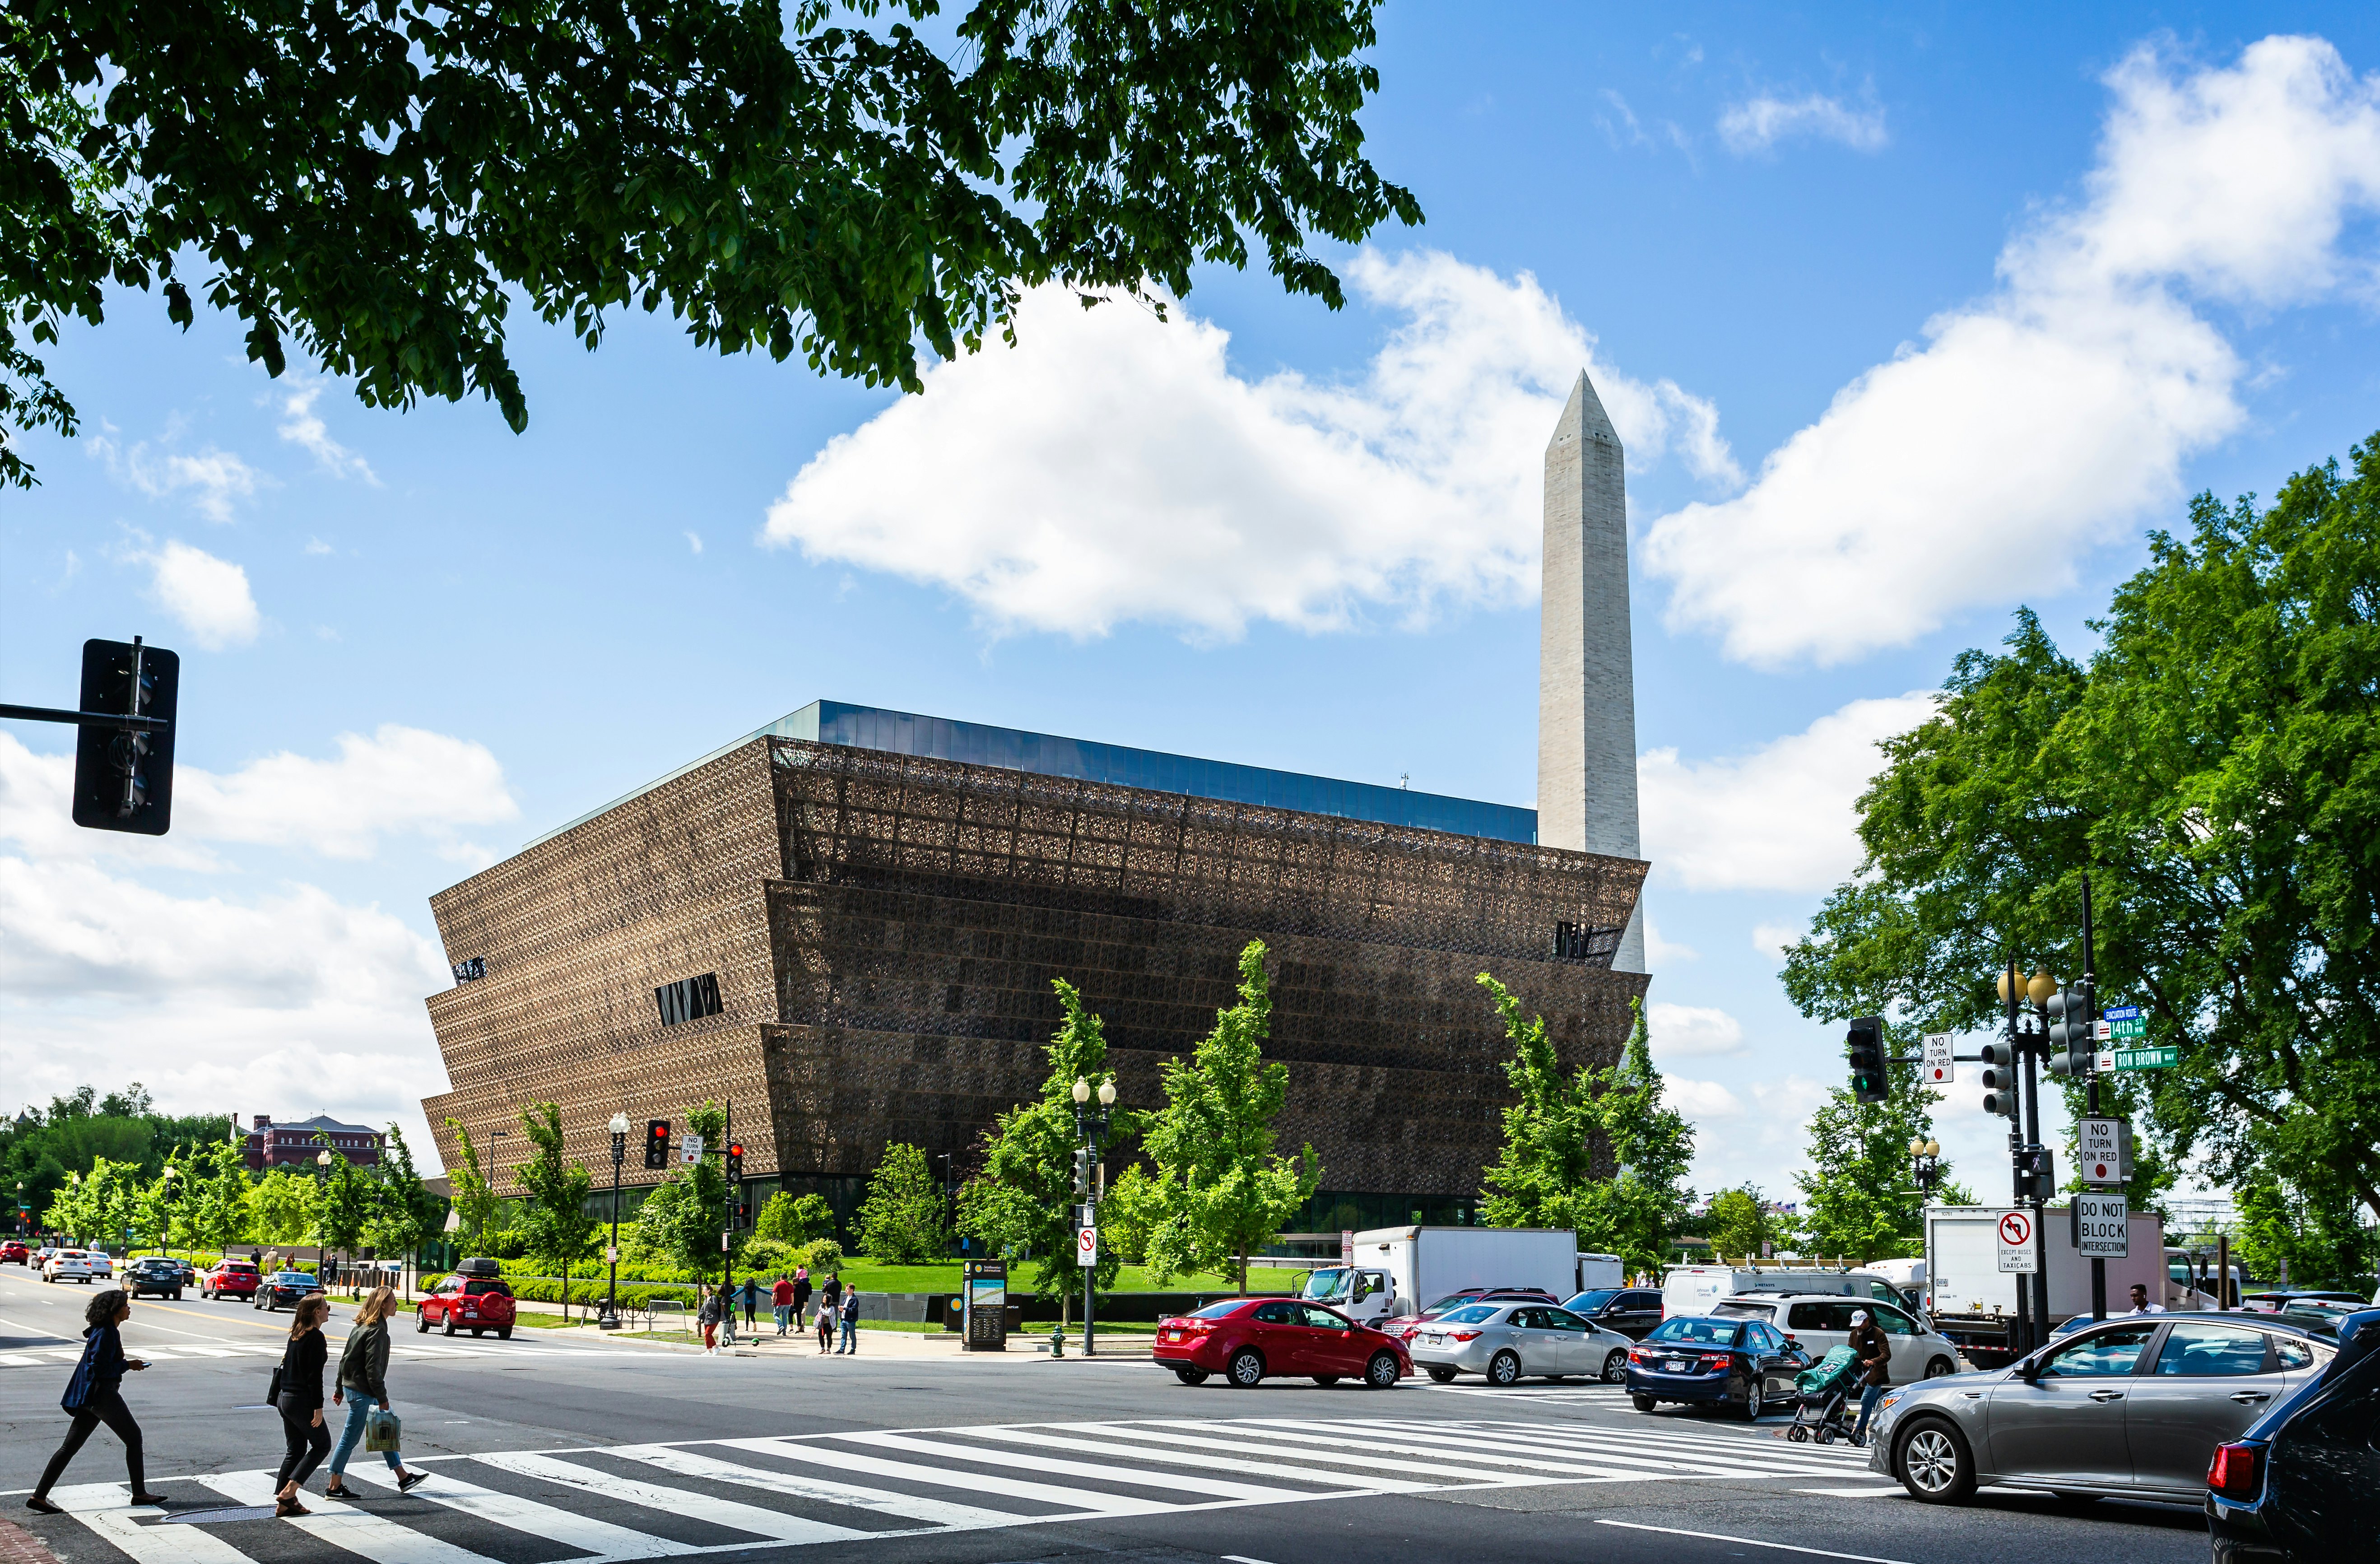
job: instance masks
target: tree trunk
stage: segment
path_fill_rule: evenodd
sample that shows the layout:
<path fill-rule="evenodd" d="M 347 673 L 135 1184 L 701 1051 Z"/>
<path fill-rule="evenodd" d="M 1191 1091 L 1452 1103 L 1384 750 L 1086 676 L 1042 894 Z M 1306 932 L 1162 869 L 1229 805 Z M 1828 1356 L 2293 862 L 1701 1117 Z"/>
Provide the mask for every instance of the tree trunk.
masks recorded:
<path fill-rule="evenodd" d="M 1238 1256 L 1238 1293 L 1244 1297 L 1248 1293 L 1248 1275 L 1249 1264 L 1247 1251 L 1245 1246 L 1240 1251 Z"/>

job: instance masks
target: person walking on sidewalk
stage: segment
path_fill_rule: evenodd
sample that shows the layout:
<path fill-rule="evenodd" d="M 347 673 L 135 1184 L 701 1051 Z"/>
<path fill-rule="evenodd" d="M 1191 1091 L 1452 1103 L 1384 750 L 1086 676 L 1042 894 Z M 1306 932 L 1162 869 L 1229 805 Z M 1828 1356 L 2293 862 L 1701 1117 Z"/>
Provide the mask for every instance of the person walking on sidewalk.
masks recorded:
<path fill-rule="evenodd" d="M 747 1334 L 756 1330 L 757 1324 L 756 1314 L 759 1296 L 759 1289 L 756 1278 L 747 1277 L 741 1288 L 741 1299 L 744 1314 L 744 1322 Z"/>
<path fill-rule="evenodd" d="M 824 1355 L 832 1350 L 835 1327 L 836 1305 L 832 1301 L 822 1294 L 816 1318 L 816 1328 L 820 1354 Z"/>
<path fill-rule="evenodd" d="M 772 1309 L 777 1337 L 782 1338 L 787 1335 L 795 1293 L 794 1284 L 790 1279 L 781 1274 L 776 1279 L 771 1290 Z"/>
<path fill-rule="evenodd" d="M 805 1328 L 804 1316 L 808 1303 L 814 1291 L 806 1266 L 799 1266 L 794 1275 L 793 1321 L 796 1331 Z"/>
<path fill-rule="evenodd" d="M 103 1422 L 124 1443 L 132 1504 L 161 1505 L 165 1498 L 146 1489 L 141 1430 L 119 1394 L 124 1373 L 147 1369 L 148 1362 L 126 1356 L 120 1340 L 120 1328 L 130 1313 L 130 1301 L 122 1290 L 111 1289 L 95 1293 L 87 1303 L 83 1352 L 70 1377 L 59 1406 L 72 1416 L 66 1437 L 46 1465 L 28 1501 L 28 1508 L 43 1514 L 58 1514 L 62 1508 L 47 1498 L 49 1492 L 97 1425 Z"/>
<path fill-rule="evenodd" d="M 329 1450 L 332 1441 L 324 1418 L 322 1378 L 329 1352 L 321 1328 L 329 1315 L 329 1299 L 322 1293 L 304 1297 L 298 1304 L 280 1368 L 280 1390 L 276 1402 L 285 1431 L 285 1453 L 277 1476 L 275 1512 L 281 1518 L 311 1514 L 298 1500 L 298 1492 Z"/>
<path fill-rule="evenodd" d="M 343 1483 L 348 1460 L 368 1429 L 371 1412 L 391 1410 L 384 1380 L 390 1348 L 387 1317 L 396 1310 L 397 1298 L 394 1289 L 384 1284 L 374 1289 L 360 1306 L 343 1346 L 332 1399 L 334 1403 L 346 1402 L 346 1421 L 328 1462 L 329 1481 L 324 1493 L 327 1497 L 349 1501 L 358 1496 Z M 407 1471 L 397 1449 L 382 1451 L 403 1493 L 425 1480 L 430 1473 Z"/>
<path fill-rule="evenodd" d="M 856 1354 L 856 1329 L 861 1312 L 859 1292 L 854 1287 L 844 1291 L 838 1311 L 841 1328 L 841 1340 L 840 1354 Z"/>
<path fill-rule="evenodd" d="M 705 1284 L 699 1284 L 697 1320 L 700 1328 L 706 1354 L 715 1355 L 718 1350 L 717 1333 L 722 1312 L 721 1295 Z"/>

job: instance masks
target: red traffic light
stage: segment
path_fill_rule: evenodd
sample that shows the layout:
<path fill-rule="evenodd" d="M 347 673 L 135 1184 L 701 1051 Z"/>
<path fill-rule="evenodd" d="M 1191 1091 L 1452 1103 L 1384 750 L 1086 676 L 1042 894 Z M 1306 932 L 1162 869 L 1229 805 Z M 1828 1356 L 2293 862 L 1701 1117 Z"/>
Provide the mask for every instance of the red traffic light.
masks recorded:
<path fill-rule="evenodd" d="M 742 1143 L 730 1143 L 726 1152 L 729 1156 L 739 1158 L 743 1157 L 745 1149 Z"/>
<path fill-rule="evenodd" d="M 653 1140 L 665 1142 L 669 1139 L 670 1128 L 667 1121 L 650 1121 L 648 1125 L 649 1136 Z"/>

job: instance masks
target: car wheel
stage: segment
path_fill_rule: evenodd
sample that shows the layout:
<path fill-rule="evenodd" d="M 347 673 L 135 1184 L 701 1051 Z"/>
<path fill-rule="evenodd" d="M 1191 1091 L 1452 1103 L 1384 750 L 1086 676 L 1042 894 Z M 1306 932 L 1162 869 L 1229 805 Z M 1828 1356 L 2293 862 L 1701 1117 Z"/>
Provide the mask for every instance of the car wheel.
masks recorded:
<path fill-rule="evenodd" d="M 498 1328 L 496 1333 L 499 1340 L 508 1340 L 511 1337 L 513 1328 L 509 1326 Z"/>
<path fill-rule="evenodd" d="M 1264 1364 L 1261 1355 L 1253 1349 L 1242 1349 L 1232 1356 L 1227 1364 L 1227 1377 L 1235 1388 L 1255 1388 L 1264 1376 Z"/>
<path fill-rule="evenodd" d="M 171 1295 L 173 1300 L 178 1302 L 182 1300 L 182 1294 L 179 1289 L 176 1289 Z"/>
<path fill-rule="evenodd" d="M 1507 1350 L 1499 1352 L 1491 1360 L 1485 1376 L 1489 1382 L 1500 1387 L 1510 1387 L 1521 1376 L 1522 1365 L 1518 1354 Z"/>
<path fill-rule="evenodd" d="M 1976 1483 L 1973 1457 L 1963 1437 L 1955 1427 L 1936 1418 L 1925 1418 L 1901 1436 L 1893 1455 L 1892 1469 L 1907 1491 L 1921 1502 L 1939 1504 L 1962 1502 L 1972 1495 Z"/>
<path fill-rule="evenodd" d="M 1426 1372 L 1434 1382 L 1441 1384 L 1452 1382 L 1457 1376 L 1457 1371 L 1450 1366 L 1431 1364 L 1427 1366 Z"/>
<path fill-rule="evenodd" d="M 1949 1359 L 1937 1357 L 1929 1361 L 1925 1370 L 1925 1377 L 1931 1378 L 1947 1376 L 1958 1372 L 1955 1363 Z"/>
<path fill-rule="evenodd" d="M 417 1333 L 427 1333 L 430 1328 L 430 1321 L 426 1313 L 417 1311 Z"/>
<path fill-rule="evenodd" d="M 1614 1351 L 1608 1355 L 1602 1367 L 1601 1377 L 1604 1382 L 1613 1384 L 1623 1383 L 1628 1357 L 1625 1349 Z"/>
<path fill-rule="evenodd" d="M 443 1325 L 443 1335 L 450 1338 L 456 1334 L 457 1327 L 454 1318 L 451 1314 L 446 1316 Z"/>
<path fill-rule="evenodd" d="M 1204 1383 L 1210 1376 L 1208 1370 L 1191 1365 L 1178 1365 L 1174 1370 L 1178 1379 L 1184 1385 L 1196 1386 Z"/>
<path fill-rule="evenodd" d="M 1392 1388 L 1402 1376 L 1400 1366 L 1393 1353 L 1386 1352 L 1377 1352 L 1367 1363 L 1364 1378 L 1366 1386 L 1374 1389 Z"/>
<path fill-rule="evenodd" d="M 1324 1388 L 1333 1387 L 1338 1383 L 1341 1376 L 1333 1375 L 1313 1376 L 1313 1381 L 1317 1386 Z"/>
<path fill-rule="evenodd" d="M 1729 1410 L 1746 1422 L 1756 1421 L 1761 1412 L 1764 1403 L 1761 1394 L 1761 1382 L 1755 1379 L 1747 1383 L 1742 1400 L 1740 1404 L 1732 1404 Z"/>
<path fill-rule="evenodd" d="M 1649 1412 L 1655 1410 L 1657 1403 L 1655 1399 L 1648 1395 L 1632 1393 L 1630 1399 L 1634 1410 L 1640 1412 Z"/>

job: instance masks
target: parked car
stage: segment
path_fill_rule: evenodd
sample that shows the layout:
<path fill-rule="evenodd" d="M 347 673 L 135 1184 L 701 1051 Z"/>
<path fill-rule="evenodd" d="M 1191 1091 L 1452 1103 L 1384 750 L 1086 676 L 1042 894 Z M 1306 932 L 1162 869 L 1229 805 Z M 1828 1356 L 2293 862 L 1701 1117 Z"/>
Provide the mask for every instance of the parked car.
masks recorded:
<path fill-rule="evenodd" d="M 0 1264 L 12 1263 L 29 1265 L 30 1250 L 20 1240 L 0 1241 Z"/>
<path fill-rule="evenodd" d="M 2362 1294 L 2350 1291 L 2331 1290 L 2282 1290 L 2248 1293 L 2242 1297 L 2240 1307 L 2243 1312 L 2280 1313 L 2301 1302 L 2344 1303 L 2352 1310 L 2371 1306 Z"/>
<path fill-rule="evenodd" d="M 417 1312 L 417 1331 L 425 1332 L 441 1325 L 448 1337 L 466 1329 L 475 1338 L 491 1329 L 502 1340 L 509 1340 L 516 1321 L 516 1304 L 508 1285 L 502 1279 L 458 1275 L 448 1276 L 438 1287 L 421 1299 Z"/>
<path fill-rule="evenodd" d="M 261 1279 L 253 1293 L 253 1307 L 272 1313 L 285 1307 L 294 1309 L 307 1296 L 324 1293 L 325 1290 L 315 1274 L 298 1270 L 282 1270 Z"/>
<path fill-rule="evenodd" d="M 1550 1303 L 1555 1300 L 1550 1292 L 1536 1288 L 1471 1288 L 1443 1296 L 1415 1315 L 1399 1320 L 1387 1328 L 1410 1349 L 1417 1334 L 1432 1321 L 1441 1318 L 1451 1310 L 1479 1303 Z"/>
<path fill-rule="evenodd" d="M 1768 1324 L 1814 1357 L 1821 1357 L 1831 1348 L 1848 1344 L 1853 1312 L 1864 1309 L 1888 1339 L 1889 1382 L 1899 1384 L 1957 1373 L 1960 1368 L 1957 1345 L 1909 1311 L 1879 1301 L 1834 1296 L 1780 1296 L 1767 1293 L 1740 1295 L 1715 1305 L 1709 1312 L 1713 1317 L 1758 1319 Z"/>
<path fill-rule="evenodd" d="M 2326 1366 L 2292 1388 L 2237 1440 L 2218 1446 L 2207 1473 L 2207 1507 L 2215 1564 L 2308 1564 L 2351 1558 L 2370 1546 L 2373 1494 L 2380 1493 L 2380 1311 L 2366 1307 L 2340 1321 L 2338 1351 Z"/>
<path fill-rule="evenodd" d="M 1172 1368 L 1184 1384 L 1197 1385 L 1220 1372 L 1233 1388 L 1252 1388 L 1267 1377 L 1305 1376 L 1326 1387 L 1354 1377 L 1371 1388 L 1388 1388 L 1414 1372 L 1413 1361 L 1401 1341 L 1386 1333 L 1354 1322 L 1332 1308 L 1292 1299 L 1233 1299 L 1160 1322 L 1152 1355 L 1159 1364 Z"/>
<path fill-rule="evenodd" d="M 1813 1362 L 1809 1353 L 1766 1321 L 1753 1318 L 1698 1315 L 1668 1318 L 1631 1350 L 1623 1381 L 1637 1412 L 1649 1412 L 1666 1402 L 1718 1406 L 1751 1421 L 1773 1405 L 1790 1401 L 1797 1393 L 1793 1379 Z"/>
<path fill-rule="evenodd" d="M 185 1277 L 184 1267 L 179 1262 L 162 1256 L 147 1256 L 130 1263 L 126 1269 L 124 1282 L 127 1291 L 135 1298 L 152 1294 L 178 1300 L 181 1296 Z"/>
<path fill-rule="evenodd" d="M 252 1299 L 259 1288 L 261 1272 L 254 1260 L 225 1259 L 200 1276 L 199 1285 L 201 1298 L 212 1299 L 235 1296 Z"/>
<path fill-rule="evenodd" d="M 1633 1288 L 1602 1288 L 1581 1292 L 1564 1302 L 1562 1307 L 1601 1328 L 1635 1340 L 1645 1338 L 1664 1317 L 1662 1295 L 1658 1290 Z"/>
<path fill-rule="evenodd" d="M 103 1251 L 61 1247 L 51 1253 L 42 1269 L 43 1281 L 54 1283 L 63 1279 L 91 1283 L 113 1279 L 113 1266 L 110 1257 Z"/>
<path fill-rule="evenodd" d="M 1548 1302 L 1509 1303 L 1487 1300 L 1456 1308 L 1426 1324 L 1408 1344 L 1412 1359 L 1435 1381 L 1447 1384 L 1464 1372 L 1483 1375 L 1491 1384 L 1505 1386 L 1529 1375 L 1559 1379 L 1577 1376 L 1617 1382 L 1624 1371 L 1631 1340 Z"/>
<path fill-rule="evenodd" d="M 2336 1349 L 2305 1329 L 2265 1316 L 2233 1314 L 2125 1316 L 2094 1325 L 2038 1350 L 2008 1369 L 1950 1376 L 1889 1391 L 1879 1405 L 1870 1440 L 1872 1469 L 1900 1481 L 1913 1497 L 1931 1503 L 1963 1503 L 1982 1483 L 2069 1493 L 2204 1502 L 2207 1466 L 2217 1446 L 2237 1438 L 2265 1411 L 2320 1371 Z"/>

